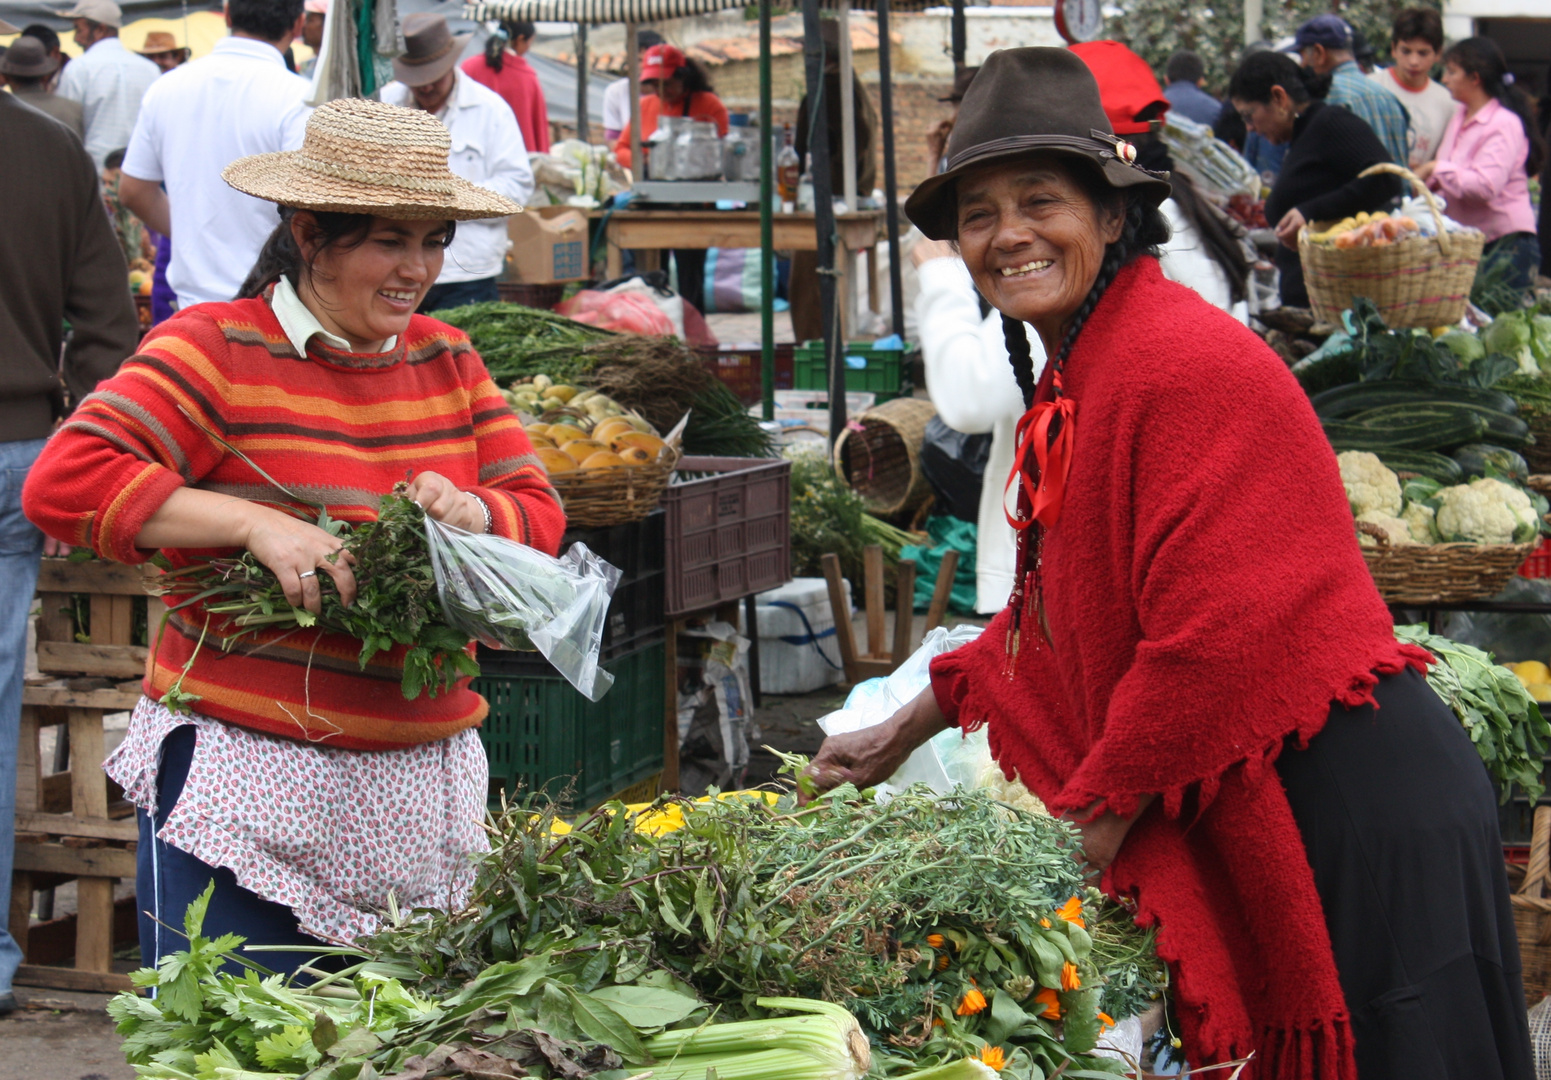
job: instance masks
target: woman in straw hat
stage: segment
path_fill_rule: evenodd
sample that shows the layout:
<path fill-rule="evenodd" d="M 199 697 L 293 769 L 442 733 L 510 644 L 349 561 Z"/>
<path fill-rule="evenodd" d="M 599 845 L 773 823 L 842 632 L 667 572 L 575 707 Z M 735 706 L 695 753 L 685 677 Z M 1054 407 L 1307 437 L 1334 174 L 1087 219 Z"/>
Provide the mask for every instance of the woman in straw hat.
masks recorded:
<path fill-rule="evenodd" d="M 313 524 L 321 506 L 333 520 L 374 520 L 381 495 L 408 475 L 410 495 L 434 518 L 472 532 L 492 532 L 553 553 L 564 528 L 563 514 L 523 431 L 463 333 L 414 311 L 437 275 L 458 221 L 514 213 L 521 208 L 450 173 L 447 130 L 430 114 L 362 100 L 340 100 L 314 112 L 301 150 L 240 159 L 223 173 L 233 187 L 280 205 L 280 221 L 236 302 L 193 305 L 155 329 L 115 377 L 83 401 L 27 478 L 25 512 L 47 533 L 111 559 L 140 564 L 159 552 L 175 567 L 215 553 L 247 552 L 275 574 L 290 604 L 319 612 L 324 578 L 346 605 L 385 584 L 357 580 L 335 534 Z M 306 949 L 322 941 L 347 942 L 375 929 L 391 898 L 404 906 L 461 904 L 487 792 L 487 764 L 475 730 L 488 708 L 464 678 L 447 692 L 406 701 L 400 688 L 406 649 L 399 645 L 359 665 L 360 641 L 320 631 L 262 632 L 217 649 L 222 623 L 196 605 L 175 613 L 156 642 L 126 740 L 105 765 L 140 811 L 138 903 L 163 923 L 177 926 L 188 903 L 215 881 L 205 932 Z M 148 963 L 183 944 L 149 917 L 141 919 L 142 955 Z M 176 683 L 194 712 L 173 712 L 162 702 Z M 308 953 L 274 953 L 265 963 L 293 970 Z"/>
<path fill-rule="evenodd" d="M 1168 232 L 1157 206 L 1171 190 L 1166 176 L 1137 167 L 1135 147 L 1112 134 L 1093 75 L 1069 50 L 1030 48 L 992 53 L 968 91 L 948 146 L 948 169 L 915 189 L 906 212 L 929 238 L 954 240 L 979 290 L 1005 318 L 1012 367 L 1027 407 L 1008 484 L 1010 520 L 1021 536 L 1012 600 L 977 641 L 933 661 L 930 687 L 882 726 L 829 739 L 809 768 L 818 787 L 883 781 L 934 732 L 986 726 L 997 761 L 1079 830 L 1088 871 L 1108 893 L 1133 900 L 1140 922 L 1158 927 L 1189 1060 L 1198 1066 L 1256 1055 L 1246 1076 L 1285 1078 L 1525 1077 L 1531 1074 L 1524 1003 L 1491 787 L 1467 735 L 1421 675 L 1431 657 L 1394 639 L 1391 618 L 1364 565 L 1334 456 L 1304 395 L 1281 361 L 1248 329 L 1160 271 L 1156 255 Z M 1022 324 L 1036 330 L 1051 361 L 1035 370 Z"/>

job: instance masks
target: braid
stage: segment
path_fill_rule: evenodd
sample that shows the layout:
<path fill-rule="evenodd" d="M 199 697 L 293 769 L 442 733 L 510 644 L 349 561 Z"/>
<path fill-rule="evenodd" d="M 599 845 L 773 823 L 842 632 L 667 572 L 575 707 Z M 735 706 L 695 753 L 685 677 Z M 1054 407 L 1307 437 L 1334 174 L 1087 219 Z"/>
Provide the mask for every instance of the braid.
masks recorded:
<path fill-rule="evenodd" d="M 1155 245 L 1167 239 L 1166 225 L 1160 238 L 1157 234 L 1159 212 L 1139 199 L 1131 198 L 1127 202 L 1121 236 L 1108 246 L 1092 287 L 1067 328 L 1057 355 L 1051 359 L 1059 376 L 1084 325 L 1122 268 L 1138 255 L 1146 253 L 1157 254 Z"/>
<path fill-rule="evenodd" d="M 1004 338 L 1010 362 L 1024 401 L 1025 409 L 1032 407 L 1036 387 L 1031 350 L 1024 325 L 1021 321 L 1004 314 L 1002 318 Z"/>

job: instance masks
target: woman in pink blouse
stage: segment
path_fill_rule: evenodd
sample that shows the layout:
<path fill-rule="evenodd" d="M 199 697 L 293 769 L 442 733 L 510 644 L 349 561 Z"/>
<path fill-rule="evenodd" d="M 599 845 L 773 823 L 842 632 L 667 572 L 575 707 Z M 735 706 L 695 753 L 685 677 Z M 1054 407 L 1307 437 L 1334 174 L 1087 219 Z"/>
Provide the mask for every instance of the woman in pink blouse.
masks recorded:
<path fill-rule="evenodd" d="M 1511 261 L 1514 287 L 1529 289 L 1541 263 L 1535 216 L 1528 192 L 1528 176 L 1538 173 L 1546 157 L 1546 144 L 1532 118 L 1525 95 L 1514 86 L 1500 48 L 1487 37 L 1471 37 L 1454 44 L 1444 54 L 1443 82 L 1460 106 L 1446 127 L 1436 159 L 1417 168 L 1417 174 L 1448 200 L 1448 215 L 1462 224 L 1480 229 L 1488 239 L 1482 263 L 1495 258 Z"/>

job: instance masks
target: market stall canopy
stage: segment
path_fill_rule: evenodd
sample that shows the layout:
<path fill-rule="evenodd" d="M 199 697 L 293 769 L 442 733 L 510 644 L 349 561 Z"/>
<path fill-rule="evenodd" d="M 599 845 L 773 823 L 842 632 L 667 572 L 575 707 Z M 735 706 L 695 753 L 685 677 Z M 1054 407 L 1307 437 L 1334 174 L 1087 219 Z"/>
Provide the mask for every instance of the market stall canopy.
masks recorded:
<path fill-rule="evenodd" d="M 608 23 L 654 23 L 668 19 L 700 15 L 749 6 L 745 0 L 483 0 L 465 5 L 464 16 L 475 21 L 496 20 L 516 20 L 582 22 L 594 25 Z M 941 6 L 941 0 L 898 0 L 889 4 L 891 11 L 915 12 Z M 873 11 L 875 0 L 856 0 L 849 7 L 854 11 Z M 820 8 L 836 10 L 842 6 L 841 0 L 820 0 Z"/>

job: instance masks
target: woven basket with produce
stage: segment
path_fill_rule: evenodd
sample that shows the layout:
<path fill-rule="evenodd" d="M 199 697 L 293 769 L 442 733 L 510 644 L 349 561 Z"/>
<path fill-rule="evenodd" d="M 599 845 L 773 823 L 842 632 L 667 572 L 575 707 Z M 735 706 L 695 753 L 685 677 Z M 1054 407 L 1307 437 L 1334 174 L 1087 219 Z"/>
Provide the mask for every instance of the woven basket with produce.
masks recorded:
<path fill-rule="evenodd" d="M 1359 296 L 1372 300 L 1390 328 L 1440 327 L 1458 322 L 1464 315 L 1486 238 L 1477 230 L 1449 231 L 1436 200 L 1419 178 L 1401 166 L 1385 163 L 1366 169 L 1361 176 L 1389 173 L 1405 177 L 1428 203 L 1435 235 L 1430 235 L 1412 217 L 1362 214 L 1338 223 L 1320 223 L 1305 227 L 1299 234 L 1299 254 L 1312 309 L 1321 321 L 1339 324 L 1341 315 Z"/>

